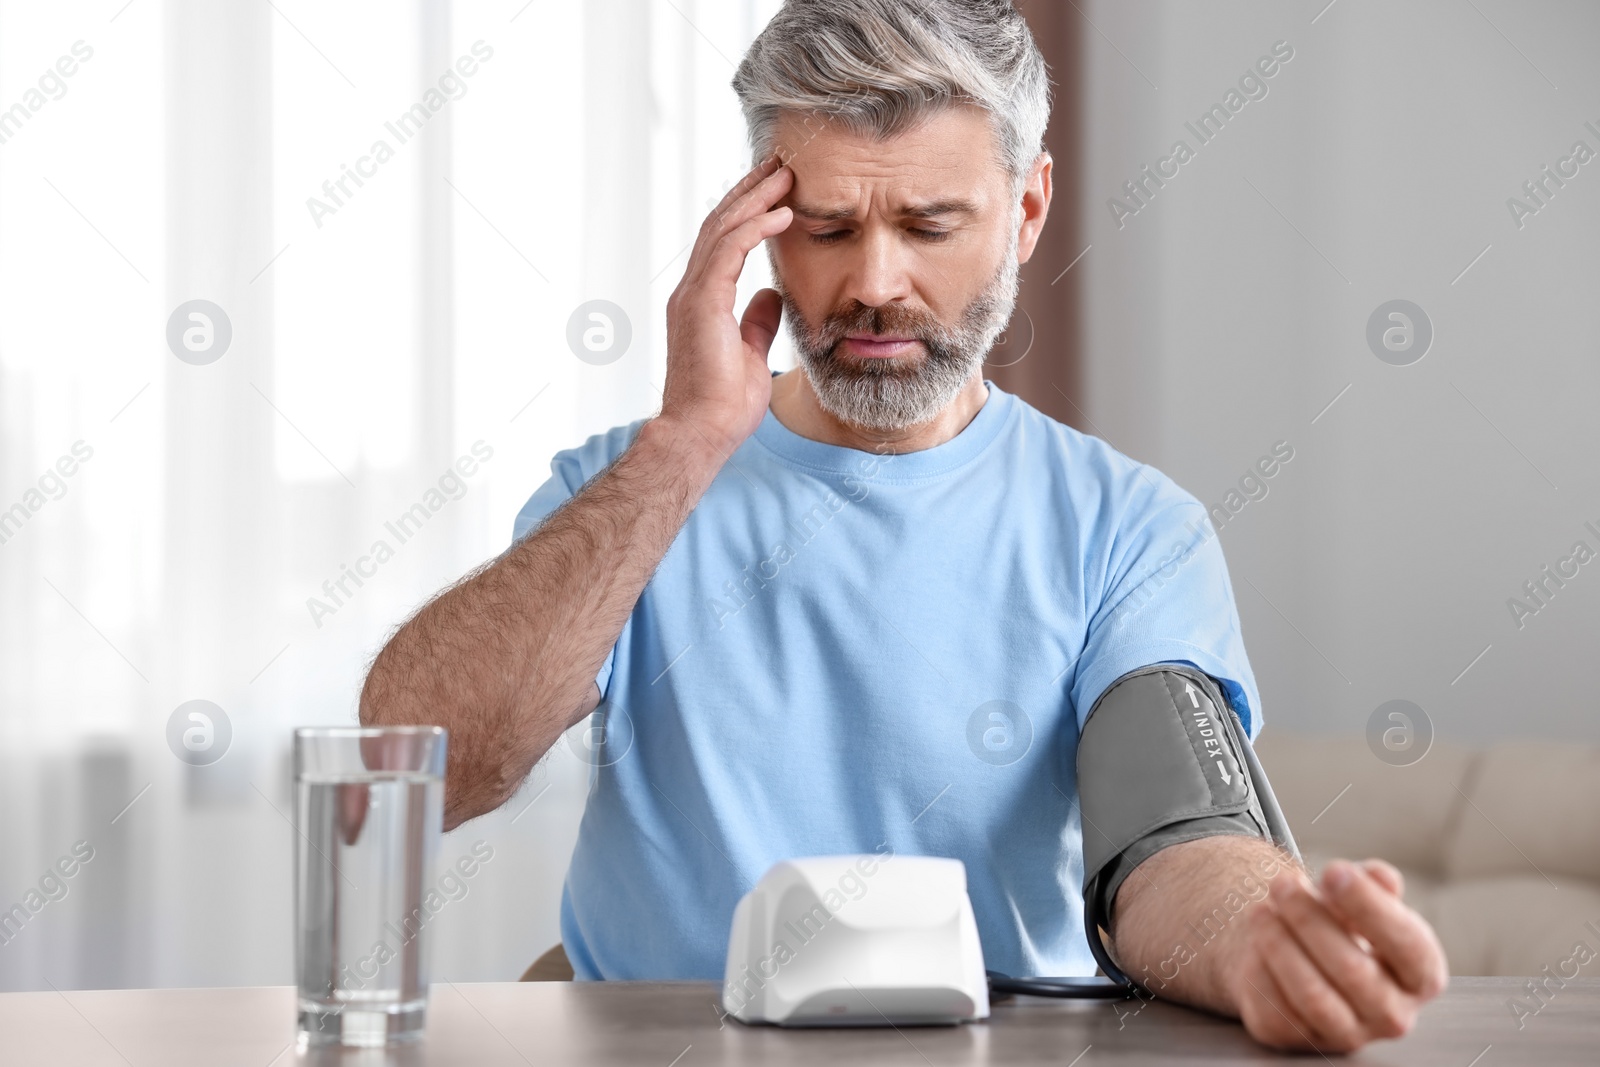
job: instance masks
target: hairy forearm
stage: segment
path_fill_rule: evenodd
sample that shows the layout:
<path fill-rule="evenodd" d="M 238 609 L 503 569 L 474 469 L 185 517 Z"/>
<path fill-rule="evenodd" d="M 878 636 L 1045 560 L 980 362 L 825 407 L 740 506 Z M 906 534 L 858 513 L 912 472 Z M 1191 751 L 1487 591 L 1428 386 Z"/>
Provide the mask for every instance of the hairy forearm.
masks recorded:
<path fill-rule="evenodd" d="M 593 707 L 593 679 L 649 579 L 723 461 L 690 427 L 658 418 L 645 425 L 634 443 L 616 462 L 505 554 L 438 596 L 403 625 L 377 656 L 360 696 L 360 720 L 365 724 L 438 724 L 450 731 L 444 825 L 451 827 L 503 804 L 558 737 Z"/>
<path fill-rule="evenodd" d="M 1113 957 L 1125 973 L 1154 994 L 1234 1017 L 1240 1015 L 1231 982 L 1246 933 L 1246 913 L 1266 898 L 1272 878 L 1306 878 L 1303 870 L 1289 855 L 1264 839 L 1236 836 L 1212 836 L 1162 849 L 1135 869 L 1118 888 L 1113 914 Z"/>

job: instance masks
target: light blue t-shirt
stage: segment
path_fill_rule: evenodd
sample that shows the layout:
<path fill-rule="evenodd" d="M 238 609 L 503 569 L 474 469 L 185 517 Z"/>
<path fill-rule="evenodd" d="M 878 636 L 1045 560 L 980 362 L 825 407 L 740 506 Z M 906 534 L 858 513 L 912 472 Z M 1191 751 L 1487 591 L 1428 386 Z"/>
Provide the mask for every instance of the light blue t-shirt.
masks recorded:
<path fill-rule="evenodd" d="M 1215 677 L 1253 739 L 1261 725 L 1260 705 L 1222 552 L 1203 506 L 1167 478 L 988 383 L 988 400 L 960 434 L 936 448 L 887 456 L 811 441 L 784 427 L 770 412 L 719 473 L 649 582 L 596 679 L 607 721 L 560 907 L 562 938 L 578 979 L 722 979 L 734 905 L 774 863 L 787 858 L 882 851 L 958 858 L 964 862 L 987 967 L 1015 975 L 1091 975 L 1096 971 L 1083 934 L 1081 840 L 1075 777 L 1077 736 L 1097 697 L 1120 675 L 1155 662 L 1186 662 Z M 632 423 L 555 456 L 552 475 L 516 517 L 519 539 L 625 450 L 643 423 Z"/>

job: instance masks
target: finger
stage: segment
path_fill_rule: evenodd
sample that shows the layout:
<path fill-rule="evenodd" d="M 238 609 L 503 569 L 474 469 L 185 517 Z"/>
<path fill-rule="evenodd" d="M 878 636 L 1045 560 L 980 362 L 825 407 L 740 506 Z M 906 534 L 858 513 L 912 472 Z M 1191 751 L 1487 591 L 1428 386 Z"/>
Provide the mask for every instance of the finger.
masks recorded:
<path fill-rule="evenodd" d="M 774 171 L 764 177 L 725 208 L 712 213 L 704 220 L 686 269 L 686 276 L 691 276 L 704 266 L 710 252 L 722 237 L 751 219 L 768 210 L 791 189 L 794 173 L 785 167 Z"/>
<path fill-rule="evenodd" d="M 1295 1012 L 1311 1029 L 1311 1035 L 1323 1050 L 1349 1051 L 1363 1044 L 1365 1028 L 1355 1012 L 1307 955 L 1280 915 L 1272 915 L 1263 930 L 1260 941 L 1263 960 L 1279 989 L 1285 991 Z"/>
<path fill-rule="evenodd" d="M 1375 955 L 1394 973 L 1402 988 L 1421 997 L 1430 998 L 1441 992 L 1448 980 L 1444 955 L 1432 930 L 1422 918 L 1381 885 L 1363 868 L 1345 861 L 1334 860 L 1323 873 L 1323 894 L 1331 910 L 1371 943 Z"/>
<path fill-rule="evenodd" d="M 779 165 L 779 159 L 775 153 L 757 163 L 738 180 L 710 210 L 702 221 L 699 234 L 704 236 L 714 225 L 716 220 L 724 218 L 736 203 L 775 171 Z"/>
<path fill-rule="evenodd" d="M 775 289 L 763 288 L 751 299 L 742 317 L 740 331 L 742 339 L 765 360 L 780 324 L 782 311 L 782 299 Z"/>
<path fill-rule="evenodd" d="M 1298 1016 L 1269 970 L 1259 962 L 1243 975 L 1245 983 L 1239 1005 L 1241 1021 L 1252 1036 L 1263 1043 L 1276 1048 L 1304 1050 L 1314 1047 L 1308 1025 Z"/>
<path fill-rule="evenodd" d="M 1401 872 L 1394 866 L 1386 861 L 1376 858 L 1369 858 L 1361 862 L 1362 867 L 1382 886 L 1398 897 L 1404 898 L 1404 881 Z"/>
<path fill-rule="evenodd" d="M 1273 883 L 1269 898 L 1280 907 L 1300 893 L 1308 893 L 1320 904 L 1326 905 L 1326 892 L 1308 877 L 1295 879 L 1281 878 Z M 1346 935 L 1364 952 L 1370 953 L 1373 948 L 1343 913 L 1325 907 L 1326 912 Z"/>
<path fill-rule="evenodd" d="M 1276 902 L 1281 922 L 1313 965 L 1359 1017 L 1370 1034 L 1380 1037 L 1397 1037 L 1407 1032 L 1415 1016 L 1415 1004 L 1378 960 L 1361 948 L 1314 892 L 1303 887 Z"/>
<path fill-rule="evenodd" d="M 725 213 L 729 207 L 775 170 L 779 161 L 775 152 L 754 165 L 724 196 L 712 210 L 707 217 L 715 217 Z"/>
<path fill-rule="evenodd" d="M 692 285 L 704 276 L 709 262 L 719 242 L 740 226 L 767 211 L 786 194 L 792 181 L 792 173 L 783 168 L 766 176 L 752 188 L 724 209 L 714 212 L 706 217 L 696 238 L 684 271 L 682 285 Z"/>
<path fill-rule="evenodd" d="M 735 287 L 748 254 L 765 239 L 786 229 L 794 217 L 791 209 L 784 206 L 754 217 L 721 238 L 712 250 L 699 279 L 700 285 L 708 292 L 727 291 Z M 732 305 L 730 297 L 724 306 Z"/>
<path fill-rule="evenodd" d="M 725 212 L 707 219 L 707 244 L 713 244 L 717 238 L 736 228 L 752 218 L 769 210 L 791 190 L 794 178 L 793 172 L 785 166 L 768 175 L 735 201 Z"/>

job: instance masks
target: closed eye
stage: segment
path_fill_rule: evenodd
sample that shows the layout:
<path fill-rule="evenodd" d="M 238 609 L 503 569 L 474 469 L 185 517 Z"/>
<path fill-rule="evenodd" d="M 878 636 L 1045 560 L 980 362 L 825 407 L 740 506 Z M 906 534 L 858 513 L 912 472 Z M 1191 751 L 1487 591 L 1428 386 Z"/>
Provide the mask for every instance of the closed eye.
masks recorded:
<path fill-rule="evenodd" d="M 933 230 L 921 228 L 911 228 L 907 231 L 921 240 L 929 242 L 936 242 L 941 241 L 949 237 L 952 231 L 946 230 Z M 846 230 L 837 230 L 810 234 L 811 239 L 815 243 L 825 245 L 835 243 L 849 235 L 850 231 Z"/>

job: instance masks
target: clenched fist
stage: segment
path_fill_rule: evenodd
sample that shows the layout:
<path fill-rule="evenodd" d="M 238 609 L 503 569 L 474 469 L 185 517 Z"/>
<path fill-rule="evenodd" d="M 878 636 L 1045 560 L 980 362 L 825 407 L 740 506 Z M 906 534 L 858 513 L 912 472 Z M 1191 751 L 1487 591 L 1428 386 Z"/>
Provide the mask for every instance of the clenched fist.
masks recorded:
<path fill-rule="evenodd" d="M 1297 874 L 1275 879 L 1267 899 L 1249 911 L 1247 930 L 1228 983 L 1242 1023 L 1259 1042 L 1280 1049 L 1347 1053 L 1375 1039 L 1399 1037 L 1409 1031 L 1421 1006 L 1446 988 L 1448 969 L 1444 953 L 1430 925 L 1402 901 L 1403 887 L 1400 873 L 1385 861 L 1370 859 L 1361 864 L 1331 861 L 1317 886 Z"/>

